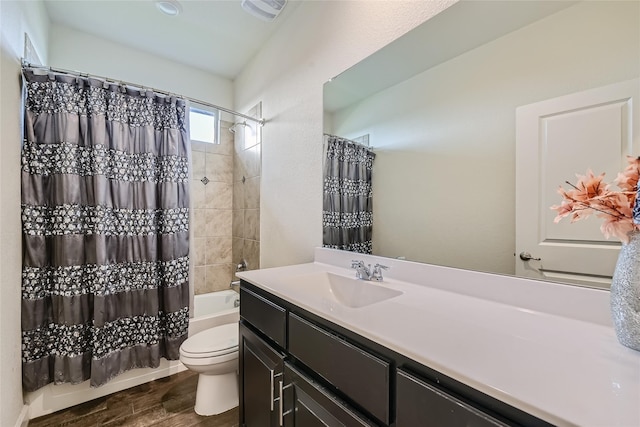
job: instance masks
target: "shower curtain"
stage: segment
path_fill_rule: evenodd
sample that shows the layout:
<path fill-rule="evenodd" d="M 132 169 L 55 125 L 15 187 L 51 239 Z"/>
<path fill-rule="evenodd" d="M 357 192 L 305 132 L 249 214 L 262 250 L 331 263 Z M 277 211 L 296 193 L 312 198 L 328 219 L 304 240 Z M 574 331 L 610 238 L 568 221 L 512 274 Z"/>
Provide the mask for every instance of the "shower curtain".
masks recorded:
<path fill-rule="evenodd" d="M 372 170 L 375 154 L 367 147 L 339 137 L 328 135 L 324 175 L 323 228 L 323 246 L 325 247 L 370 254 L 372 250 Z"/>
<path fill-rule="evenodd" d="M 158 367 L 161 357 L 178 360 L 180 344 L 187 338 L 188 321 L 189 221 L 188 139 L 185 101 L 100 80 L 50 72 L 42 75 L 32 69 L 24 68 L 24 135 L 22 153 L 22 220 L 23 247 L 22 292 L 22 348 L 23 390 L 33 391 L 49 383 L 78 383 L 90 379 L 91 387 L 99 386 L 126 370 L 141 367 Z"/>

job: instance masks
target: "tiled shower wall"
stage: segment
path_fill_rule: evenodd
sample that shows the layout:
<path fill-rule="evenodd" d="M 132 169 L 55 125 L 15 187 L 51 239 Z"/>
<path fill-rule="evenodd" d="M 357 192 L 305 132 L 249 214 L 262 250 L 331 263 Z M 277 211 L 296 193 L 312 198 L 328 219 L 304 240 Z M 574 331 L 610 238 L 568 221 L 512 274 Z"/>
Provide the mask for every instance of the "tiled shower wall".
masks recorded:
<path fill-rule="evenodd" d="M 194 261 L 194 294 L 199 294 L 228 289 L 235 270 L 235 261 L 232 257 L 233 197 L 234 134 L 229 131 L 230 122 L 221 121 L 220 144 L 210 144 L 192 141 L 192 175 L 191 196 L 193 200 L 193 230 L 194 242 L 191 255 Z"/>
<path fill-rule="evenodd" d="M 244 259 L 250 270 L 259 269 L 260 201 L 261 150 L 261 127 L 253 122 L 247 122 L 247 126 L 237 125 L 235 134 L 228 131 L 233 122 L 221 121 L 220 144 L 209 144 L 198 142 L 192 142 L 192 175 L 191 196 L 193 200 L 193 230 L 194 242 L 191 255 L 194 261 L 194 294 L 200 294 L 228 289 L 237 265 Z M 253 117 L 261 117 L 261 107 L 260 103 L 247 114 Z"/>
<path fill-rule="evenodd" d="M 260 188 L 261 166 L 261 128 L 256 122 L 247 122 L 247 126 L 236 126 L 234 158 L 233 185 L 233 247 L 232 260 L 237 265 L 243 258 L 246 262 L 249 270 L 258 269 L 260 256 L 259 248 L 260 234 Z M 259 104 L 246 114 L 252 117 L 261 117 L 261 105 Z"/>

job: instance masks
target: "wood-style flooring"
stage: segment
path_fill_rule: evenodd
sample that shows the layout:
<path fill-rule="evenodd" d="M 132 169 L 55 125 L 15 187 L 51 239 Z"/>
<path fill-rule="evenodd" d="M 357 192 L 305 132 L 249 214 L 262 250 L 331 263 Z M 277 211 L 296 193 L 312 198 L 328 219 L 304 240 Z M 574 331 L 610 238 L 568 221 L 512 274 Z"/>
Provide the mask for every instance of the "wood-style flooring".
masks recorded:
<path fill-rule="evenodd" d="M 87 427 L 92 426 L 115 427 L 119 426 L 144 427 L 237 427 L 239 423 L 238 407 L 219 415 L 206 417 L 194 413 L 195 395 L 198 375 L 190 370 L 177 374 L 103 397 L 45 416 L 30 420 L 29 427 Z"/>

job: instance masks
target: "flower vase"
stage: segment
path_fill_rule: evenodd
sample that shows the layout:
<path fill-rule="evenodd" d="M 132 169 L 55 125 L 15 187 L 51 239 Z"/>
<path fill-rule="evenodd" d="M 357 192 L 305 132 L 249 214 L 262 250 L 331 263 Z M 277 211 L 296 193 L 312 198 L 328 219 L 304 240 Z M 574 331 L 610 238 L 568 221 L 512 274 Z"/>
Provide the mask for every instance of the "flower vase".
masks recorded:
<path fill-rule="evenodd" d="M 620 344 L 640 352 L 640 231 L 629 232 L 629 243 L 623 243 L 620 251 L 611 284 L 610 295 L 611 312 L 615 331 Z"/>

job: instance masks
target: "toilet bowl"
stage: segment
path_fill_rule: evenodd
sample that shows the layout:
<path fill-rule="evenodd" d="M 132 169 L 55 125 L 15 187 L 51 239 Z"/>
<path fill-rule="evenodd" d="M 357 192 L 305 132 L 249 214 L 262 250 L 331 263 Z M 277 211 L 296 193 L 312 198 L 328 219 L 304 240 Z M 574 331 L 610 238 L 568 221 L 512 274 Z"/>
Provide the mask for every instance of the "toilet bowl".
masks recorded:
<path fill-rule="evenodd" d="M 238 406 L 238 340 L 239 330 L 238 323 L 231 323 L 205 330 L 194 335 L 185 340 L 180 348 L 180 361 L 190 370 L 199 373 L 196 395 L 195 412 L 200 415 L 207 416 L 221 413 Z"/>

